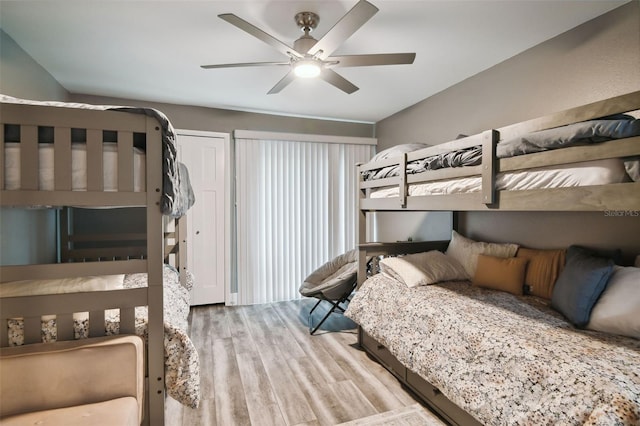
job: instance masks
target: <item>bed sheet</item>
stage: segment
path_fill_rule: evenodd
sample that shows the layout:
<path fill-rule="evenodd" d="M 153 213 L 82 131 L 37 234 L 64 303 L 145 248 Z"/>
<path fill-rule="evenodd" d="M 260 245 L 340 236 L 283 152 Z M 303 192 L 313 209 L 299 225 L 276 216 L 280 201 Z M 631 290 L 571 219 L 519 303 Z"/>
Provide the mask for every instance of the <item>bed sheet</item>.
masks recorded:
<path fill-rule="evenodd" d="M 190 289 L 193 283 L 191 274 L 187 274 L 188 279 L 185 287 L 180 283 L 178 274 L 172 267 L 165 265 L 163 273 L 164 285 L 164 330 L 165 382 L 167 394 L 184 405 L 193 408 L 199 406 L 200 394 L 200 373 L 198 353 L 188 334 L 188 324 Z M 110 279 L 109 289 L 147 287 L 147 274 L 126 274 L 119 285 L 114 283 L 115 279 Z M 74 338 L 80 339 L 89 337 L 89 323 L 88 312 L 74 313 Z M 22 345 L 24 341 L 23 324 L 22 319 L 13 319 L 8 321 L 10 346 Z M 51 342 L 56 340 L 57 331 L 55 315 L 42 316 L 42 342 Z M 135 328 L 137 334 L 147 339 L 147 325 L 148 311 L 147 307 L 136 307 L 135 312 Z M 107 335 L 119 334 L 119 309 L 105 310 L 105 329 Z M 100 284 L 101 280 L 94 279 L 80 289 L 80 285 L 75 287 L 73 291 L 89 291 L 104 290 L 104 284 Z M 11 290 L 11 296 L 43 294 L 29 284 L 28 294 L 21 294 L 14 289 Z M 11 284 L 3 283 L 3 287 L 16 287 Z M 45 294 L 52 294 L 47 289 Z M 52 286 L 58 286 L 51 281 Z"/>
<path fill-rule="evenodd" d="M 559 166 L 551 166 L 511 172 L 499 173 L 496 177 L 496 190 L 521 190 L 558 188 L 609 184 L 627 182 L 631 181 L 626 171 L 624 161 L 620 159 L 606 159 L 575 163 Z M 442 195 L 479 192 L 482 190 L 482 178 L 478 176 L 468 177 L 422 183 L 410 184 L 408 191 L 409 196 L 436 195 Z M 385 198 L 398 197 L 399 188 L 395 186 L 371 191 L 371 198 Z"/>
<path fill-rule="evenodd" d="M 87 152 L 85 144 L 74 143 L 71 147 L 72 181 L 72 191 L 87 191 Z M 20 174 L 21 170 L 20 157 L 20 143 L 5 143 L 5 190 L 20 190 Z M 50 144 L 39 144 L 39 190 L 55 190 L 54 173 L 54 146 Z M 118 162 L 117 144 L 113 143 L 103 143 L 103 179 L 104 191 L 118 191 L 118 186 L 117 178 Z M 134 181 L 134 192 L 145 191 L 146 185 L 145 154 L 141 149 L 134 148 L 134 171 L 133 175 Z"/>
<path fill-rule="evenodd" d="M 541 299 L 474 287 L 467 282 L 454 282 L 411 288 L 383 274 L 376 274 L 363 284 L 349 305 L 346 315 L 355 321 L 371 336 L 390 350 L 400 362 L 438 388 L 450 400 L 486 425 L 548 424 L 635 425 L 640 424 L 640 340 L 576 329 L 554 311 Z"/>

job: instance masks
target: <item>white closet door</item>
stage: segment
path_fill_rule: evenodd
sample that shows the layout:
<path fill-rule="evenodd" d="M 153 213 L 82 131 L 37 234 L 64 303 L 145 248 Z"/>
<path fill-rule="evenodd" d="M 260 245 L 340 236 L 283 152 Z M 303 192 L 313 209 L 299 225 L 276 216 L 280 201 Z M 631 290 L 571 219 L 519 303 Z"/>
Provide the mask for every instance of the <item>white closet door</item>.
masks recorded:
<path fill-rule="evenodd" d="M 178 133 L 179 159 L 187 166 L 196 201 L 188 213 L 188 236 L 187 267 L 194 275 L 195 283 L 191 293 L 191 305 L 198 305 L 224 303 L 226 284 L 225 273 L 228 269 L 229 261 L 229 246 L 225 237 L 226 205 L 226 183 L 225 185 L 227 143 L 224 137 L 184 134 Z"/>

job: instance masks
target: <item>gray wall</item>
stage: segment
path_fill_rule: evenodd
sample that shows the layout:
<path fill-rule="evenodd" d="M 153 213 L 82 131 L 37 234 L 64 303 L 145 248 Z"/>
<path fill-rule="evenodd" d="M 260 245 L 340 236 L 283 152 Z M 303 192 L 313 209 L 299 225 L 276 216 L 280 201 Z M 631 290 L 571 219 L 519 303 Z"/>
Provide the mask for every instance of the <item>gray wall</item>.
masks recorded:
<path fill-rule="evenodd" d="M 640 2 L 634 1 L 536 46 L 377 123 L 376 135 L 380 149 L 401 143 L 421 142 L 433 144 L 454 140 L 458 134 L 475 134 L 491 128 L 500 127 L 609 97 L 640 89 Z"/>
<path fill-rule="evenodd" d="M 48 209 L 30 210 L 4 208 L 0 210 L 0 264 L 9 265 L 36 263 L 49 263 L 56 261 L 55 220 L 55 211 Z M 68 96 L 67 92 L 49 73 L 36 62 L 6 34 L 0 29 L 0 93 L 12 96 L 29 99 L 66 101 Z"/>
<path fill-rule="evenodd" d="M 472 134 L 632 91 L 640 90 L 640 2 L 634 1 L 530 49 L 390 117 L 376 124 L 379 150 L 399 143 L 420 142 L 435 144 L 454 139 L 459 133 Z M 601 213 L 500 213 L 460 213 L 459 218 L 459 230 L 474 238 L 499 241 L 512 241 L 538 247 L 560 247 L 576 242 L 595 246 L 624 247 L 628 256 L 640 253 L 640 217 L 618 218 L 606 217 Z M 396 229 L 399 236 L 408 235 L 398 219 L 379 222 L 384 229 Z"/>
<path fill-rule="evenodd" d="M 28 99 L 66 101 L 69 93 L 39 64 L 30 57 L 13 39 L 0 29 L 0 93 L 7 95 Z"/>

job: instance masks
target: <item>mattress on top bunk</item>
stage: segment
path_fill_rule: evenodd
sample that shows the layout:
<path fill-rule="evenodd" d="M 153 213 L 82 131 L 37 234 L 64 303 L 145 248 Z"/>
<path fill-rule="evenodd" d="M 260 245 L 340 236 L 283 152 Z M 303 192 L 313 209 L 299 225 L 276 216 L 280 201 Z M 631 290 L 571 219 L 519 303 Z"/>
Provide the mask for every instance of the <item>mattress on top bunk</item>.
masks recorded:
<path fill-rule="evenodd" d="M 504 140 L 499 141 L 496 147 L 496 158 L 507 158 L 532 153 L 560 149 L 567 147 L 594 144 L 617 139 L 627 138 L 640 135 L 640 120 L 631 115 L 620 114 L 606 118 L 586 121 L 530 133 Z M 436 170 L 444 168 L 472 166 L 481 164 L 482 154 L 482 146 L 475 146 L 433 155 L 406 163 L 407 174 L 415 174 L 430 170 Z M 400 144 L 376 154 L 367 165 L 372 165 L 379 160 L 397 157 L 403 153 L 415 151 L 429 146 L 422 144 Z M 367 170 L 362 173 L 364 180 L 373 180 L 398 176 L 400 168 L 398 164 L 377 169 Z"/>
<path fill-rule="evenodd" d="M 74 143 L 71 146 L 71 162 L 72 168 L 71 181 L 72 191 L 87 191 L 87 151 L 86 144 Z M 20 143 L 5 143 L 5 162 L 4 166 L 5 174 L 5 190 L 20 190 L 21 163 L 20 158 Z M 39 169 L 38 186 L 40 190 L 50 191 L 55 189 L 54 162 L 54 146 L 50 144 L 38 144 L 39 152 L 38 163 Z M 116 143 L 103 143 L 103 191 L 118 191 L 118 149 Z M 134 193 L 145 191 L 146 184 L 145 151 L 134 147 L 133 168 Z"/>
<path fill-rule="evenodd" d="M 39 101 L 20 99 L 0 94 L 0 102 L 11 104 L 33 105 L 83 109 L 102 111 L 106 110 L 145 115 L 157 119 L 161 128 L 162 151 L 163 159 L 162 163 L 163 183 L 163 188 L 160 207 L 163 214 L 173 217 L 181 217 L 193 205 L 195 199 L 186 167 L 178 161 L 178 156 L 176 134 L 173 126 L 164 113 L 152 108 L 121 106 L 93 105 L 80 103 L 68 103 L 52 101 Z"/>
<path fill-rule="evenodd" d="M 190 306 L 190 290 L 193 285 L 193 275 L 187 272 L 187 281 L 184 285 L 180 283 L 178 271 L 165 263 L 163 272 L 164 292 L 164 325 L 165 383 L 168 395 L 184 405 L 193 408 L 199 406 L 200 394 L 200 374 L 198 353 L 188 334 L 188 318 Z M 114 290 L 147 287 L 147 273 L 72 278 L 53 280 L 27 280 L 1 283 L 0 288 L 0 297 L 15 297 Z M 16 346 L 24 343 L 24 322 L 20 317 L 8 321 L 9 346 Z M 89 338 L 89 316 L 86 311 L 73 314 L 74 330 L 74 339 Z M 45 315 L 41 317 L 43 342 L 55 342 L 57 335 L 56 315 Z M 105 330 L 107 335 L 119 334 L 120 313 L 118 309 L 105 310 Z M 147 324 L 148 312 L 147 307 L 135 307 L 135 333 L 147 338 Z"/>
<path fill-rule="evenodd" d="M 632 181 L 627 173 L 624 160 L 618 159 L 603 159 L 569 164 L 565 165 L 536 168 L 511 172 L 500 173 L 496 176 L 495 189 L 500 190 L 520 190 L 543 189 L 612 184 Z M 444 195 L 460 193 L 470 193 L 482 191 L 482 177 L 478 176 L 463 177 L 422 183 L 410 184 L 407 191 L 410 196 L 436 195 Z M 370 198 L 390 198 L 399 196 L 399 186 L 371 190 Z"/>

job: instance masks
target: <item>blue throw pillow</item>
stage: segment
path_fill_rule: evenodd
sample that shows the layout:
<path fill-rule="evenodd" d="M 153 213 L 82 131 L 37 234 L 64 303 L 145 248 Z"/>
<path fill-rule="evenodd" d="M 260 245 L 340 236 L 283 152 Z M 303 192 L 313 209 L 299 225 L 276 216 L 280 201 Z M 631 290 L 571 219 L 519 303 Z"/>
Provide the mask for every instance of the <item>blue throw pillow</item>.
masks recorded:
<path fill-rule="evenodd" d="M 593 251 L 577 246 L 570 246 L 567 251 L 565 267 L 556 282 L 551 299 L 551 306 L 562 314 L 577 327 L 584 327 L 589 321 L 592 308 L 604 290 L 613 270 L 614 263 L 612 259 L 596 255 Z"/>

